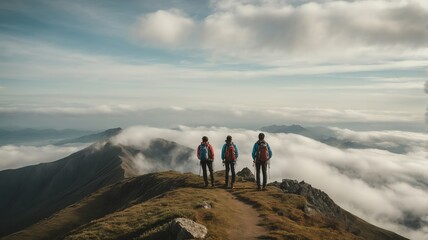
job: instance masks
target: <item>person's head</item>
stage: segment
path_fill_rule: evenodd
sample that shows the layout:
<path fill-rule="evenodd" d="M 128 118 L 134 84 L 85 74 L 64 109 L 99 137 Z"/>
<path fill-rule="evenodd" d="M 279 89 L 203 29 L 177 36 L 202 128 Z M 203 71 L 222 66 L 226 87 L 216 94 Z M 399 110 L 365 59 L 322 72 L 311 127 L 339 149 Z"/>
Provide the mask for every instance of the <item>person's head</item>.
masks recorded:
<path fill-rule="evenodd" d="M 264 140 L 265 135 L 263 134 L 265 133 L 259 133 L 258 137 L 260 141 L 261 140 Z"/>
<path fill-rule="evenodd" d="M 229 135 L 227 136 L 225 141 L 227 142 L 225 143 L 231 143 L 232 141 L 232 137 Z"/>
<path fill-rule="evenodd" d="M 202 139 L 203 142 L 207 142 L 208 141 L 208 137 L 207 136 L 203 136 Z"/>

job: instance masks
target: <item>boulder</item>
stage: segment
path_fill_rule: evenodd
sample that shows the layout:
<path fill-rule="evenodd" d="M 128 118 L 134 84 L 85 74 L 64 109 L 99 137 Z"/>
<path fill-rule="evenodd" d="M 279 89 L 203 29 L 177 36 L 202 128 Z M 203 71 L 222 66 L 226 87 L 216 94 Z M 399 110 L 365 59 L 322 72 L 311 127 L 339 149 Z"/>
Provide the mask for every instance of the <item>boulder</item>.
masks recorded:
<path fill-rule="evenodd" d="M 236 174 L 239 178 L 241 178 L 242 181 L 248 181 L 253 182 L 255 181 L 255 177 L 254 175 L 249 168 L 246 167 L 241 170 L 241 171 Z"/>
<path fill-rule="evenodd" d="M 179 240 L 192 239 L 204 239 L 208 232 L 208 230 L 205 226 L 186 218 L 177 218 L 171 221 L 171 230 L 172 234 L 177 237 L 175 239 Z"/>

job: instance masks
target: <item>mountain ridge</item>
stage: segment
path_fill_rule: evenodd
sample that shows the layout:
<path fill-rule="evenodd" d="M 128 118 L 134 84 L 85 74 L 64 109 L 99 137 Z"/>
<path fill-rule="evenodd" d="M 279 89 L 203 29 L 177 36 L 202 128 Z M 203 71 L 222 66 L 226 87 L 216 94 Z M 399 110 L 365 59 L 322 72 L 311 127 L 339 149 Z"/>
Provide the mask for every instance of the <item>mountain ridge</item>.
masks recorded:
<path fill-rule="evenodd" d="M 261 218 L 258 223 L 265 230 L 261 238 L 266 239 L 375 239 L 379 240 L 395 239 L 400 240 L 405 238 L 389 231 L 378 228 L 349 213 L 335 205 L 344 215 L 348 216 L 348 223 L 341 221 L 317 211 L 308 211 L 306 207 L 310 205 L 307 194 L 287 193 L 280 188 L 272 185 L 268 187 L 268 191 L 259 192 L 254 187 L 254 183 L 239 181 L 233 191 L 217 187 L 209 189 L 203 188 L 200 177 L 194 174 L 168 171 L 147 174 L 140 176 L 128 178 L 103 188 L 74 204 L 61 210 L 50 217 L 37 223 L 26 229 L 8 236 L 4 239 L 17 239 L 21 240 L 47 238 L 80 239 L 92 238 L 103 239 L 175 239 L 163 231 L 160 226 L 178 217 L 184 217 L 205 225 L 208 229 L 207 239 L 230 239 L 228 234 L 236 227 L 245 227 L 246 222 L 233 225 L 234 209 L 230 209 L 231 201 L 239 200 L 255 209 Z M 222 177 L 222 170 L 216 173 L 217 179 Z"/>

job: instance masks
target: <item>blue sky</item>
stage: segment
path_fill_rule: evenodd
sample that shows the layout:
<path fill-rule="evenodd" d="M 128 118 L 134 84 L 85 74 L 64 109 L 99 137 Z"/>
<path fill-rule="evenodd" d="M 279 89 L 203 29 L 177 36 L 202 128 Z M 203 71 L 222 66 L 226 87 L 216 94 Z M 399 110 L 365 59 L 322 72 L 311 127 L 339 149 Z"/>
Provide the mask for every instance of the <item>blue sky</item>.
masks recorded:
<path fill-rule="evenodd" d="M 184 125 L 222 125 L 252 127 L 274 123 L 279 124 L 299 123 L 328 125 L 360 123 L 423 126 L 427 101 L 423 88 L 427 79 L 428 59 L 428 2 L 421 0 L 390 1 L 386 0 L 360 1 L 259 1 L 253 0 L 179 1 L 41 1 L 1 1 L 0 7 L 0 127 L 102 128 L 117 125 L 147 124 L 165 126 Z"/>

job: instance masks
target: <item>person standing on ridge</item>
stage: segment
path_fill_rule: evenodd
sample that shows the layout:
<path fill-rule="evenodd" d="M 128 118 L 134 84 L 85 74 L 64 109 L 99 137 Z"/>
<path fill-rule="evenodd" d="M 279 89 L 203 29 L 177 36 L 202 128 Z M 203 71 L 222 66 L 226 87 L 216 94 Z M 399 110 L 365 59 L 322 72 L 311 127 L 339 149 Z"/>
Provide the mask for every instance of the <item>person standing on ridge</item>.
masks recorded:
<path fill-rule="evenodd" d="M 228 186 L 229 174 L 229 170 L 231 170 L 231 189 L 235 188 L 234 187 L 235 179 L 235 164 L 238 157 L 238 149 L 236 145 L 232 142 L 232 138 L 229 134 L 226 139 L 225 142 L 226 142 L 223 146 L 221 156 L 222 160 L 225 165 L 225 188 L 229 187 Z"/>
<path fill-rule="evenodd" d="M 258 190 L 261 190 L 260 181 L 260 168 L 262 169 L 263 179 L 263 190 L 266 190 L 267 178 L 267 165 L 272 156 L 272 153 L 271 149 L 269 145 L 264 139 L 265 136 L 264 133 L 260 133 L 258 136 L 259 139 L 254 145 L 252 153 L 253 163 L 255 163 L 256 167 L 256 171 L 257 187 Z"/>
<path fill-rule="evenodd" d="M 215 186 L 214 181 L 213 169 L 214 151 L 212 146 L 208 141 L 208 137 L 204 136 L 203 135 L 201 144 L 198 146 L 197 151 L 197 156 L 200 161 L 201 168 L 202 168 L 205 187 L 208 187 L 207 166 L 208 167 L 210 174 L 211 186 L 213 187 Z"/>

